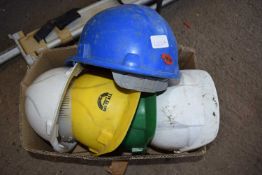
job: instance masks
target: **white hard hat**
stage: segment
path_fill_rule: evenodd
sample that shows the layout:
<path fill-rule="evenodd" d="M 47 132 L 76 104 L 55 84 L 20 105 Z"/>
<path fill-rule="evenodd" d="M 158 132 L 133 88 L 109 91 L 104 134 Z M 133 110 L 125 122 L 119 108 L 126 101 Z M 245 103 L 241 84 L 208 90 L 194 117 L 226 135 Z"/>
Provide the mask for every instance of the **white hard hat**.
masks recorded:
<path fill-rule="evenodd" d="M 37 78 L 34 81 L 28 88 L 26 92 L 25 106 L 25 110 L 27 117 L 29 123 L 36 133 L 44 139 L 50 142 L 55 151 L 62 152 L 67 152 L 73 149 L 76 144 L 74 141 L 70 142 L 66 142 L 60 141 L 58 132 L 58 118 L 60 111 L 61 104 L 65 95 L 67 89 L 72 78 L 78 74 L 79 74 L 82 68 L 77 64 L 71 68 L 63 67 L 52 69 L 42 74 Z"/>
<path fill-rule="evenodd" d="M 219 127 L 219 103 L 215 85 L 211 77 L 207 72 L 200 70 L 181 70 L 181 78 L 179 83 L 170 81 L 168 89 L 162 94 L 157 96 L 157 126 L 154 138 L 151 143 L 152 146 L 169 151 L 177 151 L 181 152 L 195 149 L 205 145 L 213 141 L 217 135 Z"/>

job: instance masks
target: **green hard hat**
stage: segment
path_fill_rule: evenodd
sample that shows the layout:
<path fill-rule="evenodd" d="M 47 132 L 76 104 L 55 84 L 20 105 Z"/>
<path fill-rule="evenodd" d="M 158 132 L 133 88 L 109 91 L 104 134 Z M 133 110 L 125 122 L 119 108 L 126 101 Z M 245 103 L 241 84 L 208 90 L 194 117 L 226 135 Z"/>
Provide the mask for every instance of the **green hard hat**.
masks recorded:
<path fill-rule="evenodd" d="M 134 117 L 128 132 L 125 138 L 120 147 L 123 151 L 130 151 L 134 153 L 142 153 L 146 150 L 147 146 L 152 139 L 154 135 L 156 127 L 156 95 L 154 94 L 142 94 L 139 103 Z"/>

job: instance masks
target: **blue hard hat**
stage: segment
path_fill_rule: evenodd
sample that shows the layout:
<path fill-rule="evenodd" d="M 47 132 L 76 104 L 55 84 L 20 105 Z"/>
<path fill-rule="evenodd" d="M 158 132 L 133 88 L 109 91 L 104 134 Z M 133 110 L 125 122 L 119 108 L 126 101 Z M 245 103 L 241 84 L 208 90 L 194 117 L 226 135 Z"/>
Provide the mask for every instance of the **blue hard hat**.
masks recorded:
<path fill-rule="evenodd" d="M 154 77 L 165 78 L 179 78 L 178 51 L 176 40 L 171 29 L 165 20 L 155 11 L 145 6 L 133 5 L 122 5 L 107 9 L 99 13 L 90 19 L 86 24 L 81 35 L 77 54 L 73 59 L 73 61 L 91 65 L 110 69 L 116 71 Z"/>

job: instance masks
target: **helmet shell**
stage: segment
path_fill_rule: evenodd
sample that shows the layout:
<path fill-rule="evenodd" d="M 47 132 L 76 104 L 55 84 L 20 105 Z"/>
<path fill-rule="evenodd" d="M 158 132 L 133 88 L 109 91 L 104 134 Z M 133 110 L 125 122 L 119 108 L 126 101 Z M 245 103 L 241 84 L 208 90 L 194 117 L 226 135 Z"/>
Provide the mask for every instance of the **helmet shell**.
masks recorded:
<path fill-rule="evenodd" d="M 179 78 L 178 56 L 178 52 L 176 40 L 171 29 L 165 20 L 155 11 L 145 6 L 133 5 L 123 5 L 107 9 L 99 13 L 89 20 L 85 26 L 81 35 L 77 54 L 73 59 L 73 61 L 105 68 L 118 71 L 155 77 L 164 78 Z"/>
<path fill-rule="evenodd" d="M 89 150 L 98 156 L 104 154 L 114 151 L 121 143 L 126 135 L 135 113 L 139 100 L 140 92 L 138 92 L 120 88 L 115 84 L 112 78 L 100 75 L 86 73 L 77 78 L 72 84 L 69 91 L 70 95 L 72 111 L 72 125 L 73 137 L 82 144 L 88 146 Z"/>
<path fill-rule="evenodd" d="M 155 147 L 169 151 L 189 151 L 205 145 L 213 141 L 217 135 L 219 127 L 219 103 L 215 85 L 211 77 L 207 72 L 200 70 L 181 70 L 181 78 L 179 84 L 171 82 L 171 84 L 165 92 L 157 96 L 157 125 L 155 135 L 151 143 Z"/>
<path fill-rule="evenodd" d="M 154 135 L 156 126 L 156 95 L 154 94 L 152 95 L 142 95 L 139 102 L 134 118 L 132 122 L 129 130 L 124 140 L 121 145 L 121 148 L 126 151 L 130 151 L 135 153 L 140 152 L 144 152 L 146 149 L 148 144 L 152 139 Z"/>
<path fill-rule="evenodd" d="M 66 142 L 58 141 L 58 118 L 61 105 L 68 86 L 73 76 L 77 75 L 81 71 L 78 63 L 72 68 L 62 67 L 49 70 L 45 72 L 35 79 L 33 83 L 29 86 L 26 92 L 25 105 L 25 110 L 27 118 L 29 123 L 36 133 L 44 139 L 50 142 L 55 151 L 62 152 L 67 152 L 72 150 L 76 144 L 76 142 Z"/>

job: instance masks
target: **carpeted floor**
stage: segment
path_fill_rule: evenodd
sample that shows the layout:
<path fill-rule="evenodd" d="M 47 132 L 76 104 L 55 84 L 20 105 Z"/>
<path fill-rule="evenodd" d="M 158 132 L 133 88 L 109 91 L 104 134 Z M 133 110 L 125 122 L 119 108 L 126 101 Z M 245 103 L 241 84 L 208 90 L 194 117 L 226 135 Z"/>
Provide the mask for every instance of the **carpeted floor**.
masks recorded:
<path fill-rule="evenodd" d="M 256 0 L 215 0 L 211 1 L 205 0 L 180 0 L 162 9 L 162 15 L 170 24 L 177 38 L 179 44 L 195 48 L 200 69 L 207 70 L 212 76 L 216 84 L 220 102 L 221 121 L 219 134 L 216 140 L 208 146 L 207 154 L 199 159 L 155 161 L 141 164 L 141 162 L 132 162 L 129 166 L 126 174 L 182 174 L 186 175 L 207 174 L 221 174 L 225 175 L 238 174 L 261 174 L 262 170 L 262 46 L 262 0 Z M 0 130 L 1 135 L 0 144 L 0 174 L 25 174 L 29 175 L 38 174 L 106 174 L 103 165 L 90 164 L 83 162 L 53 161 L 39 159 L 28 154 L 20 145 L 18 124 L 19 84 L 25 73 L 27 66 L 21 55 L 0 66 Z M 4 0 L 0 2 L 0 50 L 4 50 L 12 45 L 12 41 L 8 39 L 7 35 L 21 30 L 28 32 L 44 24 L 47 20 L 57 16 L 74 7 L 82 7 L 88 5 L 92 1 L 78 0 L 30 0 L 26 1 L 12 0 L 13 1 Z"/>

